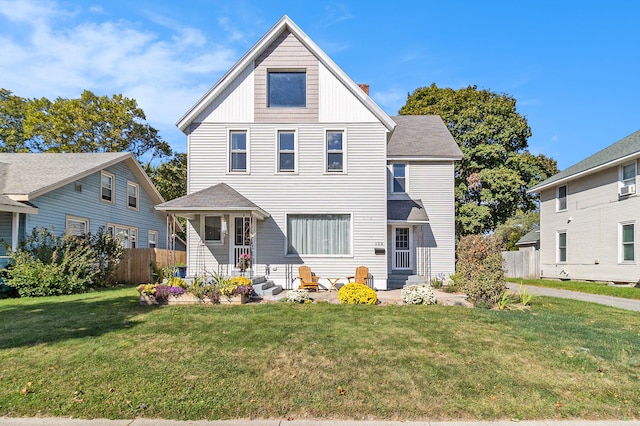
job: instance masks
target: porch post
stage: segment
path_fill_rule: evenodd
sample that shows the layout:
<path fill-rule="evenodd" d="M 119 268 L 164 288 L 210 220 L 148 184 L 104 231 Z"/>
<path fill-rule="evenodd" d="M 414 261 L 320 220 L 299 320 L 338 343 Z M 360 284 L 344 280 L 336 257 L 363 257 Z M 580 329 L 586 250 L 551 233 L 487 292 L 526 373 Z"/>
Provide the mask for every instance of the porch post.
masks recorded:
<path fill-rule="evenodd" d="M 19 217 L 20 213 L 16 212 L 12 212 L 12 242 L 11 246 L 13 251 L 17 250 L 18 246 L 19 238 Z"/>

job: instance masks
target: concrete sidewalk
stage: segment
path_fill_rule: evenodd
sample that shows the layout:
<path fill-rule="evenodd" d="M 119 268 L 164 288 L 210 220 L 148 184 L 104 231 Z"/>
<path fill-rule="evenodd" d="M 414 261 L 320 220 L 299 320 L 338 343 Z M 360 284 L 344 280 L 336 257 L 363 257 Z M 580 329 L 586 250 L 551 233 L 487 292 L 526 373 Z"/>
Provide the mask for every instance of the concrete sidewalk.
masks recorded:
<path fill-rule="evenodd" d="M 603 295 L 598 295 L 572 291 L 526 285 L 522 286 L 528 291 L 536 295 L 571 299 L 595 303 L 606 305 L 623 309 L 635 311 L 640 311 L 640 300 L 635 300 Z M 507 283 L 507 287 L 511 290 L 518 292 L 520 285 L 513 283 Z"/>
<path fill-rule="evenodd" d="M 499 421 L 427 421 L 423 422 L 407 421 L 365 421 L 343 420 L 288 420 L 284 419 L 270 420 L 250 420 L 246 419 L 213 421 L 180 421 L 156 419 L 109 420 L 103 419 L 88 420 L 64 418 L 9 418 L 1 417 L 0 425 L 5 426 L 149 426 L 240 426 L 244 425 L 255 426 L 382 426 L 509 426 L 517 425 L 524 426 L 640 426 L 640 420 L 601 420 L 597 421 L 583 420 L 550 420 L 516 421 L 503 420 Z"/>

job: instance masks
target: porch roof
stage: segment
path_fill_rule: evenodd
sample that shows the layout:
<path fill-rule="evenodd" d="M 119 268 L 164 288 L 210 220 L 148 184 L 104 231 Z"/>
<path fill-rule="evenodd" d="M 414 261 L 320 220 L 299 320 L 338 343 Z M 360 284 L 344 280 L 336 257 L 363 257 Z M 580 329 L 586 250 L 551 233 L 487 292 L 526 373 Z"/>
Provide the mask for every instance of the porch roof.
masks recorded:
<path fill-rule="evenodd" d="M 32 204 L 25 202 L 16 201 L 5 195 L 0 195 L 0 212 L 10 212 L 32 214 L 38 214 L 38 208 Z"/>
<path fill-rule="evenodd" d="M 401 222 L 402 223 L 425 223 L 430 222 L 421 199 L 409 199 L 407 200 L 387 200 L 387 216 L 388 222 L 393 223 Z"/>
<path fill-rule="evenodd" d="M 156 210 L 158 210 L 183 216 L 192 215 L 196 213 L 228 211 L 249 211 L 260 219 L 264 219 L 270 216 L 267 212 L 225 183 L 220 183 L 196 192 L 155 206 Z"/>

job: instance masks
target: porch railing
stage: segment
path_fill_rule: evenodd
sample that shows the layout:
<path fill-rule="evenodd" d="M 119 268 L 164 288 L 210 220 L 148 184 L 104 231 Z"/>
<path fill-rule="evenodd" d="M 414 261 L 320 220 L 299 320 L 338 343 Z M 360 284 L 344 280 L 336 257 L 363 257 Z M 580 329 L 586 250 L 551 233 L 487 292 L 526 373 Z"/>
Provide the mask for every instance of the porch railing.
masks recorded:
<path fill-rule="evenodd" d="M 408 250 L 396 250 L 395 255 L 395 268 L 398 269 L 409 269 L 410 267 L 410 251 Z"/>

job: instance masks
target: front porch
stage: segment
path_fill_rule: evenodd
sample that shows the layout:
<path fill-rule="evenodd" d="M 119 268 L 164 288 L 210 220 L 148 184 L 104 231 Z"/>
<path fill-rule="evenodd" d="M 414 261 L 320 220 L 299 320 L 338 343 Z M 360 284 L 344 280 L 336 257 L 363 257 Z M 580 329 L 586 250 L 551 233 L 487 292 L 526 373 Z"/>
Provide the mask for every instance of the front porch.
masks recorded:
<path fill-rule="evenodd" d="M 38 214 L 38 208 L 34 206 L 22 202 L 16 201 L 4 195 L 0 195 L 0 241 L 6 243 L 13 250 L 17 249 L 22 236 L 21 227 L 24 228 L 24 218 L 26 214 Z M 6 267 L 9 257 L 3 243 L 0 243 L 0 269 Z"/>

